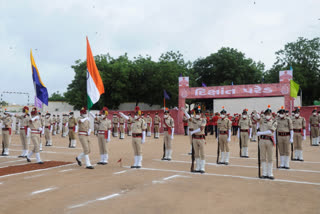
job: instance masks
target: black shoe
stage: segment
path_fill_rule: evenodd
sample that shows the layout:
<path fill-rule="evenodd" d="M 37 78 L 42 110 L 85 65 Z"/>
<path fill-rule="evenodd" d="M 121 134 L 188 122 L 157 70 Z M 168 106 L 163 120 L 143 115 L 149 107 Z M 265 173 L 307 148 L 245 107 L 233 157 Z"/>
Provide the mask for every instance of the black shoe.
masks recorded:
<path fill-rule="evenodd" d="M 191 151 L 190 153 L 189 151 L 188 155 L 192 155 Z"/>
<path fill-rule="evenodd" d="M 41 162 L 37 162 L 37 164 L 44 164 L 44 162 L 40 161 Z"/>
<path fill-rule="evenodd" d="M 169 161 L 173 160 L 170 158 L 165 159 L 168 161 Z"/>
<path fill-rule="evenodd" d="M 2 154 L 2 156 L 8 156 L 8 154 Z"/>
<path fill-rule="evenodd" d="M 131 168 L 137 168 L 137 166 L 131 166 Z"/>
<path fill-rule="evenodd" d="M 24 158 L 26 156 L 19 155 L 18 158 Z"/>
<path fill-rule="evenodd" d="M 31 160 L 27 157 L 26 156 L 27 162 L 31 162 Z"/>
<path fill-rule="evenodd" d="M 267 176 L 261 176 L 260 179 L 267 179 L 269 177 Z"/>
<path fill-rule="evenodd" d="M 102 162 L 101 166 L 102 165 L 107 165 L 109 163 L 105 162 Z"/>
<path fill-rule="evenodd" d="M 303 162 L 305 160 L 301 159 L 296 159 L 299 161 Z"/>
<path fill-rule="evenodd" d="M 141 168 L 141 166 L 137 166 L 134 168 L 138 168 L 136 169 Z"/>
<path fill-rule="evenodd" d="M 225 164 L 225 162 L 218 162 L 218 164 Z"/>
<path fill-rule="evenodd" d="M 249 158 L 249 156 L 242 156 L 245 158 Z"/>
<path fill-rule="evenodd" d="M 274 180 L 274 177 L 272 176 L 267 176 L 267 179 Z"/>
<path fill-rule="evenodd" d="M 200 170 L 200 173 L 203 174 L 206 172 L 204 170 Z"/>
<path fill-rule="evenodd" d="M 103 164 L 103 162 L 99 162 L 96 164 L 101 165 Z"/>
<path fill-rule="evenodd" d="M 79 157 L 76 157 L 76 160 L 79 166 L 82 166 L 82 162 L 77 158 Z"/>
<path fill-rule="evenodd" d="M 92 166 L 87 166 L 86 169 L 94 169 L 94 167 Z"/>
<path fill-rule="evenodd" d="M 227 165 L 230 163 L 226 162 L 223 164 Z"/>
<path fill-rule="evenodd" d="M 163 158 L 160 160 L 167 160 L 167 158 Z"/>
<path fill-rule="evenodd" d="M 282 167 L 285 169 L 290 169 L 290 167 Z"/>

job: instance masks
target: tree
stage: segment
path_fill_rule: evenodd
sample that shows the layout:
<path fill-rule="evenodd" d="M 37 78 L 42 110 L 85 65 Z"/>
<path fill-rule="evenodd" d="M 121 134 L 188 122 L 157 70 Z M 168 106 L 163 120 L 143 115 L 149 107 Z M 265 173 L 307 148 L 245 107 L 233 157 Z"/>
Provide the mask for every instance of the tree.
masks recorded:
<path fill-rule="evenodd" d="M 320 81 L 319 77 L 320 73 L 320 39 L 319 37 L 309 40 L 300 36 L 297 41 L 288 43 L 283 47 L 285 48 L 276 52 L 276 59 L 277 59 L 272 68 L 267 71 L 264 75 L 266 82 L 279 82 L 279 71 L 284 70 L 290 69 L 290 65 L 293 69 L 293 77 L 294 81 L 298 83 L 303 91 L 303 104 L 308 105 L 313 104 L 313 100 L 318 100 L 320 96 Z"/>
<path fill-rule="evenodd" d="M 66 99 L 63 95 L 62 96 L 59 92 L 60 91 L 55 92 L 50 96 L 48 100 L 51 101 L 66 101 Z"/>
<path fill-rule="evenodd" d="M 244 53 L 232 48 L 222 48 L 216 53 L 214 53 L 207 57 L 198 59 L 194 63 L 194 71 L 198 86 L 202 84 L 202 82 L 209 86 L 210 85 L 214 86 L 225 85 L 238 84 L 236 85 L 245 84 L 252 84 L 261 82 L 262 76 L 264 69 L 264 64 L 261 62 L 255 62 L 250 58 L 246 58 Z"/>

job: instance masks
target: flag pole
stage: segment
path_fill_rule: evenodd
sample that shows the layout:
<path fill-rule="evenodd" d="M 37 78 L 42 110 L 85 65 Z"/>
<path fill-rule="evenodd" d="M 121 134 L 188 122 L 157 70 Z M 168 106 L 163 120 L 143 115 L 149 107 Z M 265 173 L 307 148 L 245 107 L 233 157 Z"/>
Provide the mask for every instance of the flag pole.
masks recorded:
<path fill-rule="evenodd" d="M 164 99 L 164 111 L 165 109 L 165 97 Z"/>

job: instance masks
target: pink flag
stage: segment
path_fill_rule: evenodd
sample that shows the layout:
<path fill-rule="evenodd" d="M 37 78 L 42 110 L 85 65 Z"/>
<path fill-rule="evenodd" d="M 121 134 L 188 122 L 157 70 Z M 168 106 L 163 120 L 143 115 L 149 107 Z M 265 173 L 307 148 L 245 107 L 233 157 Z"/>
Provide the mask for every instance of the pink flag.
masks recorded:
<path fill-rule="evenodd" d="M 42 103 L 40 99 L 37 98 L 39 97 L 35 96 L 35 107 L 40 108 L 42 108 Z"/>

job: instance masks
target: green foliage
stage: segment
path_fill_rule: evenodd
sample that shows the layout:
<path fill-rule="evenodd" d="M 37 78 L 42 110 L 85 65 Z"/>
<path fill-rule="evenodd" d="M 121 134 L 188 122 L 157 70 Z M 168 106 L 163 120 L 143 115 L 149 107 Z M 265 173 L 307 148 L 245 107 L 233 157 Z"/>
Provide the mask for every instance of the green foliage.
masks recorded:
<path fill-rule="evenodd" d="M 0 106 L 8 106 L 8 102 L 4 101 L 1 101 L 0 104 Z"/>
<path fill-rule="evenodd" d="M 286 44 L 284 48 L 276 52 L 276 58 L 277 60 L 274 64 L 272 68 L 265 73 L 265 81 L 270 83 L 279 82 L 279 71 L 284 70 L 289 70 L 291 65 L 293 69 L 293 78 L 295 82 L 299 84 L 303 91 L 303 104 L 308 105 L 313 104 L 313 100 L 319 99 L 320 95 L 320 81 L 319 77 L 320 73 L 320 38 L 316 38 L 309 40 L 305 38 L 300 37 L 297 41 Z"/>
<path fill-rule="evenodd" d="M 199 59 L 194 62 L 194 71 L 199 87 L 204 82 L 208 86 L 231 85 L 232 82 L 237 85 L 244 84 L 252 84 L 261 82 L 262 76 L 264 69 L 264 64 L 260 62 L 254 62 L 251 58 L 246 58 L 244 53 L 232 48 L 222 48 L 216 53 L 214 53 L 207 57 Z"/>
<path fill-rule="evenodd" d="M 66 99 L 63 95 L 62 96 L 59 92 L 60 91 L 55 92 L 50 96 L 48 100 L 51 101 L 66 101 Z"/>

